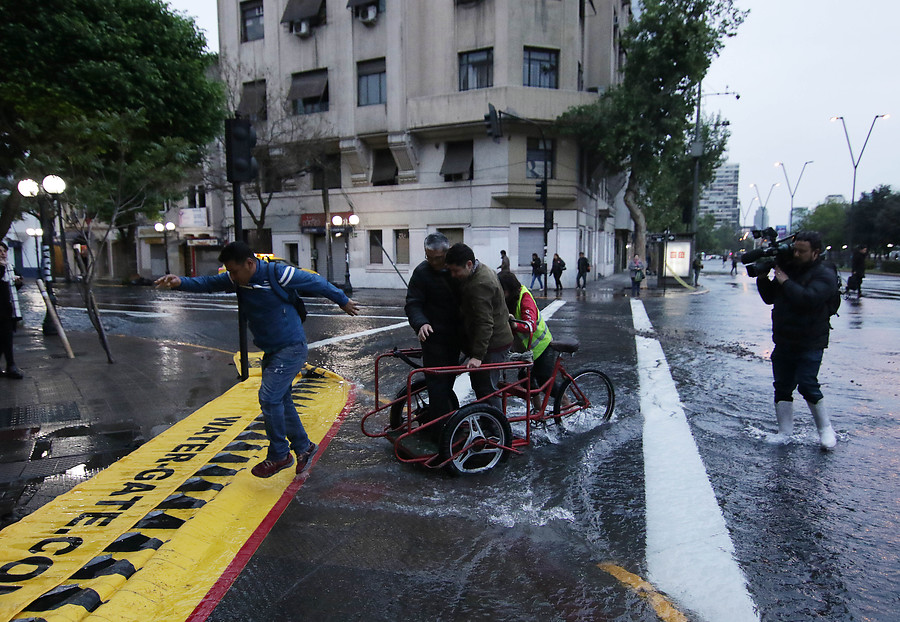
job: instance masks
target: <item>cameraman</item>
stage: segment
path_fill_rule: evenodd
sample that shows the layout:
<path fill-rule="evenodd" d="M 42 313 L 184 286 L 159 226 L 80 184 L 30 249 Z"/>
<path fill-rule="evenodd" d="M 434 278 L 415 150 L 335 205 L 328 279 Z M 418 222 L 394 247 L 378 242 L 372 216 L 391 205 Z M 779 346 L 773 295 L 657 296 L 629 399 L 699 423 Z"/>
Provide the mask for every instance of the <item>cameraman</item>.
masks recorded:
<path fill-rule="evenodd" d="M 811 231 L 801 231 L 794 238 L 792 260 L 785 266 L 775 265 L 774 280 L 769 280 L 768 271 L 757 276 L 757 287 L 763 302 L 773 305 L 772 315 L 774 348 L 771 357 L 773 370 L 775 407 L 779 433 L 776 439 L 787 443 L 793 431 L 793 392 L 796 387 L 806 400 L 817 426 L 822 448 L 831 450 L 836 444 L 836 436 L 826 411 L 822 392 L 817 378 L 824 350 L 828 345 L 830 326 L 830 312 L 826 303 L 836 290 L 836 272 L 820 258 L 822 244 L 819 233 Z"/>

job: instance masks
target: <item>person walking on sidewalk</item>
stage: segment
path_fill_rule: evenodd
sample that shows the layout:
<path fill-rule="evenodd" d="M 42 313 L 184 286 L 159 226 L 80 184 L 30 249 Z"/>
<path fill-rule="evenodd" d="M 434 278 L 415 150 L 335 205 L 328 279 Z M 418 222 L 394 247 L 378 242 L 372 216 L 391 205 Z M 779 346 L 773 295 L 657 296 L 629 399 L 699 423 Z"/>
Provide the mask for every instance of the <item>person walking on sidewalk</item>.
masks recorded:
<path fill-rule="evenodd" d="M 566 268 L 566 264 L 557 253 L 554 253 L 550 274 L 554 277 L 556 288 L 556 293 L 559 294 L 562 292 L 563 288 L 560 280 L 563 272 Z"/>
<path fill-rule="evenodd" d="M 821 237 L 816 231 L 801 231 L 796 235 L 793 245 L 793 261 L 788 265 L 774 267 L 774 280 L 769 278 L 768 273 L 757 275 L 758 292 L 765 303 L 773 306 L 772 315 L 774 348 L 771 355 L 775 407 L 778 429 L 777 442 L 787 443 L 793 431 L 793 392 L 796 387 L 805 399 L 813 416 L 819 435 L 822 448 L 831 450 L 836 444 L 836 436 L 825 407 L 823 395 L 817 378 L 825 349 L 828 345 L 831 313 L 827 303 L 837 292 L 837 276 L 833 266 L 823 263 Z"/>
<path fill-rule="evenodd" d="M 530 287 L 530 289 L 534 289 L 535 280 L 537 280 L 539 285 L 539 289 L 543 289 L 544 267 L 541 259 L 535 252 L 532 255 L 531 267 L 532 271 L 531 273 L 532 277 Z"/>
<path fill-rule="evenodd" d="M 501 253 L 501 265 L 497 267 L 498 272 L 508 272 L 511 270 L 510 265 L 510 260 L 505 250 L 501 250 L 500 255 Z"/>
<path fill-rule="evenodd" d="M 635 254 L 632 261 L 629 265 L 629 268 L 631 280 L 631 293 L 632 297 L 640 297 L 640 291 L 641 283 L 645 276 L 645 267 L 639 255 Z"/>
<path fill-rule="evenodd" d="M 270 280 L 270 268 L 263 260 L 256 258 L 247 244 L 236 241 L 225 246 L 218 258 L 228 271 L 214 276 L 193 277 L 163 276 L 154 283 L 158 287 L 193 292 L 237 291 L 239 304 L 246 315 L 254 344 L 263 351 L 261 384 L 258 395 L 269 443 L 266 459 L 252 468 L 251 472 L 255 477 L 269 478 L 294 463 L 293 450 L 297 456 L 296 472 L 301 474 L 318 448 L 308 437 L 297 412 L 291 394 L 292 381 L 303 369 L 308 353 L 307 342 L 300 316 L 290 300 L 285 300 Z M 301 270 L 285 264 L 274 263 L 274 276 L 282 290 L 314 294 L 330 299 L 349 315 L 358 315 L 358 305 L 340 290 L 319 275 Z"/>
<path fill-rule="evenodd" d="M 424 243 L 425 260 L 416 267 L 410 279 L 406 296 L 405 313 L 422 346 L 424 367 L 444 367 L 457 366 L 460 361 L 459 337 L 460 329 L 459 305 L 450 274 L 445 263 L 446 254 L 450 246 L 448 239 L 442 233 L 433 233 L 426 236 Z M 455 376 L 451 374 L 425 374 L 429 403 L 429 411 L 422 422 L 430 421 L 447 413 L 454 407 L 451 398 Z"/>
<path fill-rule="evenodd" d="M 701 260 L 701 254 L 697 253 L 692 263 L 693 281 L 693 286 L 697 288 L 699 279 L 700 273 L 704 266 Z"/>
<path fill-rule="evenodd" d="M 450 248 L 446 256 L 446 261 L 452 277 L 460 283 L 460 308 L 465 337 L 463 341 L 463 350 L 468 358 L 464 365 L 469 369 L 476 369 L 483 364 L 505 362 L 513 342 L 513 337 L 508 320 L 508 313 L 504 296 L 497 274 L 487 266 L 477 261 L 471 248 L 459 242 Z M 470 372 L 471 386 L 477 398 L 481 399 L 497 391 L 501 371 Z M 501 409 L 503 400 L 498 394 L 488 400 L 489 405 Z"/>
<path fill-rule="evenodd" d="M 15 363 L 13 351 L 13 337 L 17 324 L 22 318 L 18 303 L 17 291 L 23 286 L 22 276 L 15 272 L 8 259 L 8 245 L 0 239 L 0 353 L 5 358 L 6 370 L 0 373 L 3 377 L 13 379 L 23 379 L 24 375 Z"/>
<path fill-rule="evenodd" d="M 586 287 L 586 276 L 590 269 L 590 264 L 584 253 L 585 252 L 580 252 L 577 262 L 576 290 L 580 287 L 583 291 Z"/>
<path fill-rule="evenodd" d="M 868 250 L 866 245 L 860 245 L 853 253 L 851 261 L 851 275 L 848 279 L 847 289 L 848 293 L 853 290 L 857 290 L 857 298 L 861 298 L 861 285 L 865 276 L 866 266 L 866 259 L 868 255 Z"/>

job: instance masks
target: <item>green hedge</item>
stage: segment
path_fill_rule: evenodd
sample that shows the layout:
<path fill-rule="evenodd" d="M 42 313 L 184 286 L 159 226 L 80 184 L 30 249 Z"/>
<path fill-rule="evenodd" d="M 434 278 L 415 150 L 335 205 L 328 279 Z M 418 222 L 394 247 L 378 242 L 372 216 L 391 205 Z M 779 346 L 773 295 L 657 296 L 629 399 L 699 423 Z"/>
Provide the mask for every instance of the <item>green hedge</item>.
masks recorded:
<path fill-rule="evenodd" d="M 881 270 L 884 272 L 896 273 L 900 273 L 900 260 L 883 260 Z"/>

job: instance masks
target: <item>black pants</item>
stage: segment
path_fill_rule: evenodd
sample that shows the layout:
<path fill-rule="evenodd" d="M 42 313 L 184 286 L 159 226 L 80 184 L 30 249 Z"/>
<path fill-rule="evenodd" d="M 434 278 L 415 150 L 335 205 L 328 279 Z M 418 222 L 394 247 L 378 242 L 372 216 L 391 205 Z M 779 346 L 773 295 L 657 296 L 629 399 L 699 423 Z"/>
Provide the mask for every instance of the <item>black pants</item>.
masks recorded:
<path fill-rule="evenodd" d="M 456 374 L 425 374 L 425 377 L 429 395 L 429 410 L 428 419 L 431 420 L 449 412 L 452 408 L 451 396 Z M 460 351 L 457 345 L 437 342 L 430 343 L 427 339 L 423 346 L 423 366 L 428 367 L 446 367 L 460 365 Z"/>
<path fill-rule="evenodd" d="M 15 325 L 15 320 L 11 319 L 0 319 L 0 353 L 5 359 L 6 367 L 9 368 L 15 366 L 13 351 L 13 336 Z"/>

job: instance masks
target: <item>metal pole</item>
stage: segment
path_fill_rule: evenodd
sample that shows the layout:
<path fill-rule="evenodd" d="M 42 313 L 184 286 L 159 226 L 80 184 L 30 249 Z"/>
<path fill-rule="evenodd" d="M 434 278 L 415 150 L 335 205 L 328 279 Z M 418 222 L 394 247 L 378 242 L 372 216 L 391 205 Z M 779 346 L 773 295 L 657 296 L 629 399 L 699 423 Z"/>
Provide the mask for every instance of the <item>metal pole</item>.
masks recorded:
<path fill-rule="evenodd" d="M 59 221 L 61 242 L 63 254 L 65 274 L 65 281 L 70 284 L 72 272 L 70 266 L 68 255 L 68 249 L 65 231 L 65 225 L 62 212 L 61 202 L 57 194 L 55 197 Z"/>
<path fill-rule="evenodd" d="M 40 272 L 46 287 L 48 297 L 55 311 L 56 299 L 52 286 L 52 257 L 51 253 L 54 235 L 53 230 L 53 216 L 48 214 L 47 206 L 48 198 L 42 193 L 39 197 L 39 211 L 43 234 L 41 244 L 41 257 Z M 58 331 L 48 309 L 42 324 L 42 334 L 47 335 L 57 335 Z"/>
<path fill-rule="evenodd" d="M 248 349 L 246 317 L 240 303 L 239 297 L 238 312 L 240 359 L 241 363 L 240 376 L 241 380 L 246 380 L 249 376 L 249 366 Z M 242 217 L 241 212 L 242 204 L 241 189 L 240 182 L 233 182 L 233 208 L 235 241 L 243 241 Z"/>

